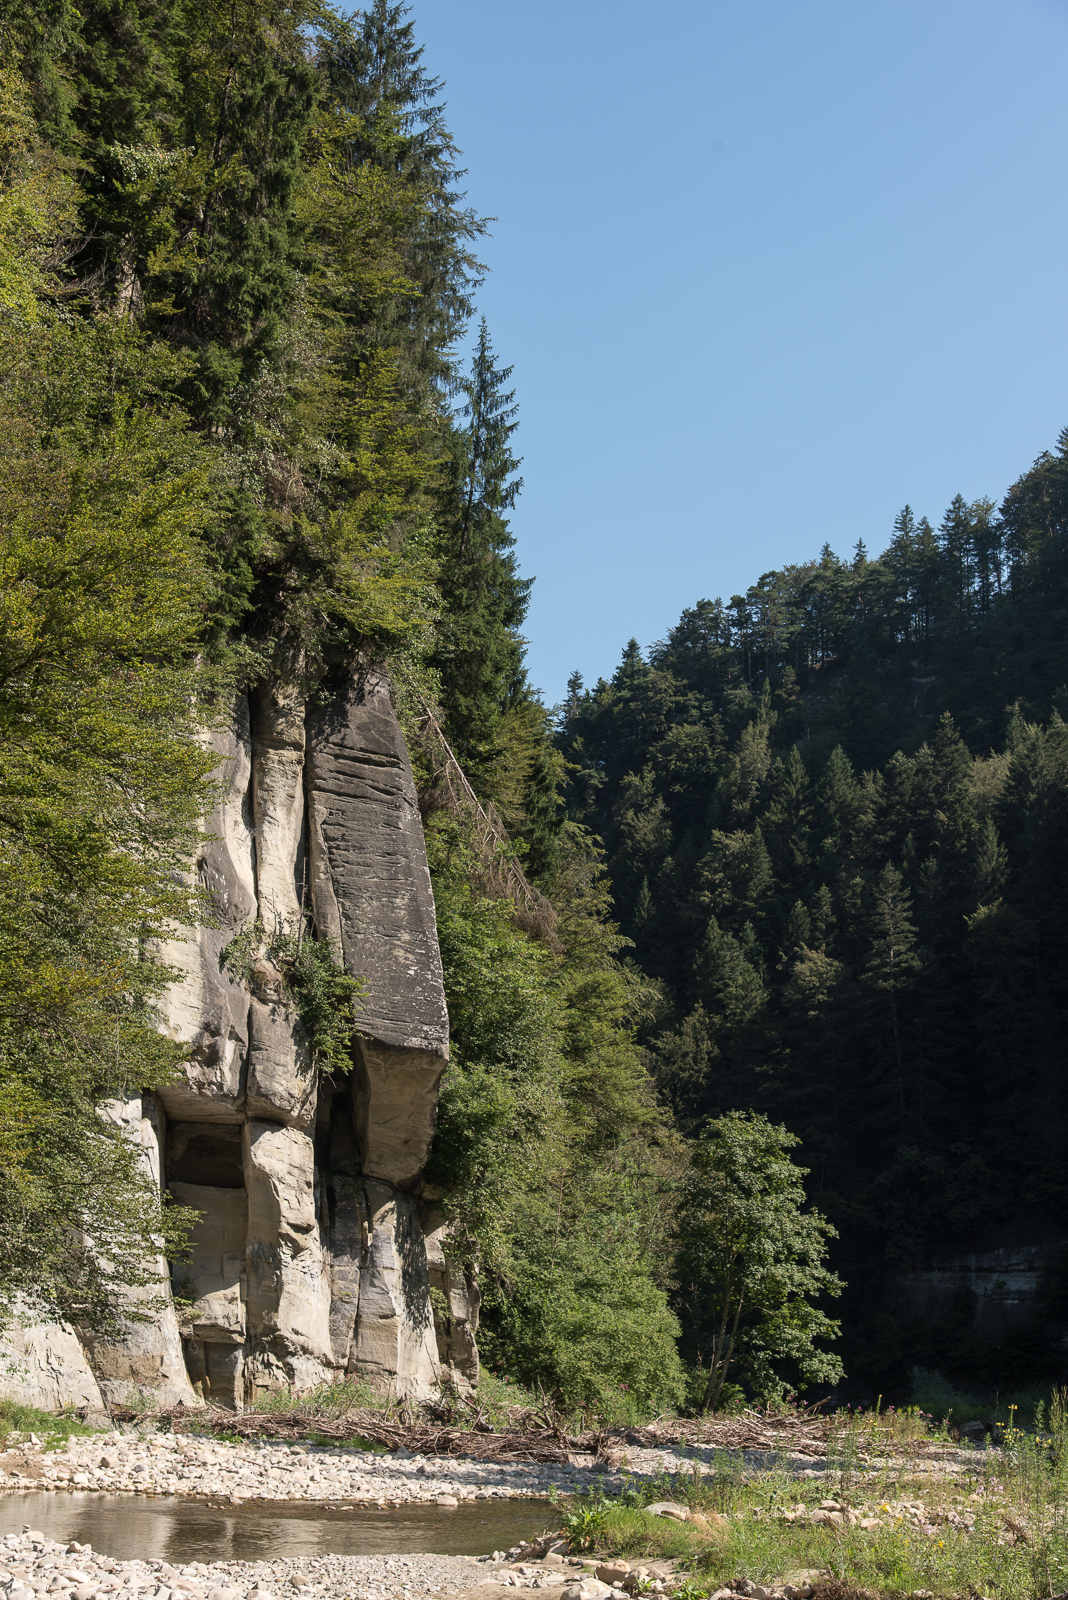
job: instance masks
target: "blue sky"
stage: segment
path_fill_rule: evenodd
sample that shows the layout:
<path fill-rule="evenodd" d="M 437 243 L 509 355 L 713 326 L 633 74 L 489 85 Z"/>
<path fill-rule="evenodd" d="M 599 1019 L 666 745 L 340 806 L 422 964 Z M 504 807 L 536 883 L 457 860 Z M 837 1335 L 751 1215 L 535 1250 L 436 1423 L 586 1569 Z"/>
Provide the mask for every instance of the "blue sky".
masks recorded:
<path fill-rule="evenodd" d="M 873 552 L 885 548 L 894 515 L 906 501 L 936 522 L 954 494 L 999 496 L 1068 423 L 1068 0 L 682 0 L 654 6 L 611 0 L 415 0 L 412 11 L 429 70 L 445 78 L 449 123 L 465 155 L 469 201 L 497 219 L 482 254 L 492 270 L 479 296 L 501 361 L 514 364 L 525 486 L 513 520 L 523 572 L 537 576 L 527 627 L 531 676 L 550 704 L 562 698 L 568 672 L 610 676 L 629 636 L 648 646 L 700 597 L 741 591 L 769 568 L 815 555 L 825 541 L 843 555 L 862 537 Z"/>

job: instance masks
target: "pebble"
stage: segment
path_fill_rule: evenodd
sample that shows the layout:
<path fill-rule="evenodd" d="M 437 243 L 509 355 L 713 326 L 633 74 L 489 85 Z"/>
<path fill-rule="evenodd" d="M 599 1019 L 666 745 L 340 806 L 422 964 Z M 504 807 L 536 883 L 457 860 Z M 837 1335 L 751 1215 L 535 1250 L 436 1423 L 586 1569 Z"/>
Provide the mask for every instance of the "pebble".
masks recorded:
<path fill-rule="evenodd" d="M 548 1497 L 551 1490 L 574 1492 L 593 1478 L 591 1467 L 412 1456 L 407 1450 L 389 1454 L 343 1447 L 291 1446 L 273 1441 L 234 1443 L 200 1435 L 172 1433 L 141 1437 L 116 1434 L 73 1437 L 62 1450 L 44 1452 L 23 1447 L 0 1452 L 0 1489 L 45 1488 L 204 1498 L 229 1502 L 266 1501 L 392 1505 L 414 1502 L 450 1506 L 477 1499 Z"/>
<path fill-rule="evenodd" d="M 282 1444 L 276 1441 L 229 1442 L 194 1433 L 117 1433 L 72 1437 L 65 1448 L 53 1452 L 23 1445 L 0 1452 L 0 1490 L 31 1487 L 200 1497 L 238 1504 L 246 1500 L 396 1505 L 411 1502 L 448 1504 L 475 1499 L 533 1497 L 622 1484 L 624 1475 L 649 1478 L 722 1466 L 726 1452 L 691 1446 L 628 1449 L 618 1469 L 577 1453 L 567 1464 L 489 1461 L 476 1458 L 424 1458 L 401 1448 L 387 1454 L 353 1448 Z M 731 1452 L 742 1469 L 764 1470 L 773 1463 L 766 1452 Z M 774 1463 L 805 1477 L 814 1469 L 801 1470 L 802 1459 L 775 1458 Z"/>
<path fill-rule="evenodd" d="M 117 1562 L 86 1547 L 45 1540 L 39 1531 L 28 1529 L 21 1535 L 9 1535 L 0 1541 L 0 1594 L 8 1600 L 26 1600 L 46 1592 L 60 1600 L 110 1600 L 113 1595 L 129 1600 L 282 1600 L 300 1594 L 302 1600 L 341 1596 L 348 1600 L 381 1600 L 454 1595 L 473 1588 L 487 1577 L 487 1569 L 477 1558 L 422 1555 L 345 1557 L 335 1555 L 264 1562 L 169 1563 L 161 1560 Z M 494 1568 L 488 1575 L 498 1583 L 519 1575 Z M 519 1587 L 543 1587 L 541 1579 L 536 1574 L 520 1581 Z"/>

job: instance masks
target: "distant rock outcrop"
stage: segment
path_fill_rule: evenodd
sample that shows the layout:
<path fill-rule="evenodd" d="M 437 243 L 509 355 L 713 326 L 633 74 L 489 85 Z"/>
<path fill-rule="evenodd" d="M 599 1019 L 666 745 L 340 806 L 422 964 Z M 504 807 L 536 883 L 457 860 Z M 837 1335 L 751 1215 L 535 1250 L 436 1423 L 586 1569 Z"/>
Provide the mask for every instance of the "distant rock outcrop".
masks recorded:
<path fill-rule="evenodd" d="M 180 1203 L 201 1212 L 190 1261 L 173 1269 L 180 1298 L 147 1321 L 131 1320 L 122 1339 L 81 1338 L 51 1324 L 49 1365 L 40 1359 L 41 1324 L 14 1334 L 0 1386 L 38 1403 L 196 1403 L 198 1396 L 238 1407 L 270 1389 L 311 1387 L 334 1376 L 358 1374 L 399 1394 L 427 1395 L 445 1375 L 461 1383 L 477 1376 L 477 1286 L 444 1255 L 442 1219 L 420 1202 L 421 1179 L 433 1135 L 439 1081 L 448 1057 L 448 1027 L 431 885 L 410 763 L 383 672 L 370 671 L 311 709 L 291 684 L 240 697 L 229 727 L 212 735 L 226 792 L 196 864 L 218 924 L 167 946 L 163 955 L 179 973 L 161 1005 L 165 1028 L 190 1051 L 183 1081 L 107 1110 L 143 1148 L 147 1167 Z M 294 928 L 310 912 L 317 936 L 331 940 L 349 972 L 363 980 L 353 1073 L 317 1081 L 299 1022 L 267 962 L 250 989 L 219 968 L 220 952 L 253 919 Z M 448 1310 L 435 1321 L 431 1287 Z"/>

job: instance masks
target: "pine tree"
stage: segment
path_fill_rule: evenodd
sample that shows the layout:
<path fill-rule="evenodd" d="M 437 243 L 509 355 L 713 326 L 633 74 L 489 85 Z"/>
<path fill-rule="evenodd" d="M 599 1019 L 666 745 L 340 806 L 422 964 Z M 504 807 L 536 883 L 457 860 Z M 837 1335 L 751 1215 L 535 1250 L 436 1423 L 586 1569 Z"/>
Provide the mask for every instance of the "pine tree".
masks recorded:
<path fill-rule="evenodd" d="M 353 167 L 370 164 L 398 178 L 419 201 L 411 229 L 401 243 L 400 254 L 408 286 L 392 296 L 388 304 L 367 308 L 374 342 L 396 351 L 406 382 L 450 391 L 457 379 L 453 347 L 473 314 L 472 296 L 484 274 L 471 246 L 486 232 L 486 222 L 465 206 L 457 184 L 465 175 L 439 99 L 442 83 L 426 73 L 407 6 L 397 0 L 374 0 L 355 20 L 326 19 L 320 58 L 328 99 L 352 117 L 346 158 Z"/>
<path fill-rule="evenodd" d="M 920 962 L 916 949 L 916 928 L 911 915 L 911 898 L 897 869 L 888 862 L 879 873 L 872 889 L 868 919 L 869 952 L 863 975 L 873 997 L 872 1009 L 878 1031 L 875 1039 L 885 1041 L 880 1053 L 888 1059 L 886 1072 L 894 1114 L 901 1129 L 921 1109 L 908 1098 L 907 998 L 914 985 Z"/>
<path fill-rule="evenodd" d="M 467 400 L 460 413 L 466 424 L 455 428 L 450 439 L 439 584 L 444 608 L 432 659 L 440 675 L 450 740 L 476 785 L 485 785 L 496 760 L 503 719 L 530 698 L 522 666 L 523 645 L 519 630 L 526 613 L 532 581 L 519 576 L 507 517 L 522 486 L 510 441 L 517 428 L 514 392 L 504 389 L 512 368 L 497 368 L 487 326 L 483 318 L 465 390 Z"/>

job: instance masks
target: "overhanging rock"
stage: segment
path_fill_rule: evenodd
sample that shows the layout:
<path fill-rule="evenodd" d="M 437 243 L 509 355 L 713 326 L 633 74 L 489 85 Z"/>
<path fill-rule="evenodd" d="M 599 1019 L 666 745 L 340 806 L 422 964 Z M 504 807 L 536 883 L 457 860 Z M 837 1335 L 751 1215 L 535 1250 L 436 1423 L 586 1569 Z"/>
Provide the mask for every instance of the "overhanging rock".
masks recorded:
<path fill-rule="evenodd" d="M 415 1184 L 425 1164 L 433 1134 L 439 1080 L 448 1056 L 448 1026 L 431 884 L 413 778 L 403 736 L 393 714 L 386 675 L 373 671 L 309 718 L 307 779 L 311 892 L 317 930 L 342 950 L 346 968 L 364 979 L 366 987 L 358 1018 L 360 1069 L 355 1100 L 360 1159 L 365 1174 L 404 1188 Z"/>

